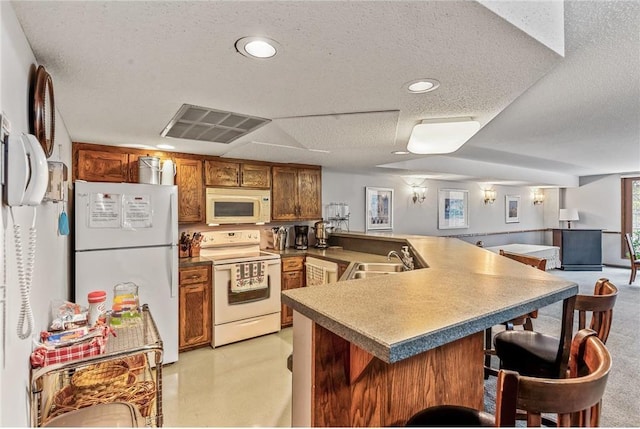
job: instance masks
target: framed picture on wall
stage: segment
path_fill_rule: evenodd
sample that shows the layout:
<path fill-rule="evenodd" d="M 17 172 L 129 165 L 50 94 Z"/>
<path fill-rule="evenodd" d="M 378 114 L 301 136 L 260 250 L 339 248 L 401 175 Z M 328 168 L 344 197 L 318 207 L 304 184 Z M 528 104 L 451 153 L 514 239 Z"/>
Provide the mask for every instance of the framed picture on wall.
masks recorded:
<path fill-rule="evenodd" d="M 366 230 L 391 230 L 393 227 L 393 189 L 391 188 L 365 187 L 366 201 Z"/>
<path fill-rule="evenodd" d="M 438 229 L 444 229 L 469 228 L 468 199 L 468 190 L 448 189 L 440 189 L 438 200 Z"/>
<path fill-rule="evenodd" d="M 505 219 L 506 223 L 518 223 L 519 221 L 520 196 L 512 195 L 507 195 L 505 198 Z"/>

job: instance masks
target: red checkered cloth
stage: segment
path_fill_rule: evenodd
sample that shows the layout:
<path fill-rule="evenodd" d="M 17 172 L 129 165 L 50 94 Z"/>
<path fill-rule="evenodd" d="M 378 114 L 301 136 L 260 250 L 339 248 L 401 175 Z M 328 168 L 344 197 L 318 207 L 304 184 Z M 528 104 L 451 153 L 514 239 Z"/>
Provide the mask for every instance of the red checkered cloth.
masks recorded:
<path fill-rule="evenodd" d="M 32 368 L 37 368 L 59 363 L 75 360 L 98 355 L 104 353 L 109 333 L 114 331 L 110 327 L 104 326 L 103 328 L 103 335 L 95 337 L 90 341 L 57 348 L 48 348 L 44 346 L 37 347 L 32 353 L 30 359 Z"/>

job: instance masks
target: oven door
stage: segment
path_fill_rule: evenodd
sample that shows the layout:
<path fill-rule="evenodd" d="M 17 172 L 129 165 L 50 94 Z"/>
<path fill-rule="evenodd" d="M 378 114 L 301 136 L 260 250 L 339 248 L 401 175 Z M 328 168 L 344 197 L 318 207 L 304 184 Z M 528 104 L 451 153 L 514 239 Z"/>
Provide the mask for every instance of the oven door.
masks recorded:
<path fill-rule="evenodd" d="M 280 259 L 267 260 L 244 263 L 235 263 L 215 264 L 213 285 L 215 299 L 214 324 L 219 325 L 235 321 L 256 317 L 281 311 L 280 297 L 281 289 L 281 263 Z M 238 285 L 238 268 L 243 269 L 247 267 L 251 270 L 251 265 L 260 263 L 264 261 L 265 271 L 264 287 L 258 282 L 246 285 Z"/>

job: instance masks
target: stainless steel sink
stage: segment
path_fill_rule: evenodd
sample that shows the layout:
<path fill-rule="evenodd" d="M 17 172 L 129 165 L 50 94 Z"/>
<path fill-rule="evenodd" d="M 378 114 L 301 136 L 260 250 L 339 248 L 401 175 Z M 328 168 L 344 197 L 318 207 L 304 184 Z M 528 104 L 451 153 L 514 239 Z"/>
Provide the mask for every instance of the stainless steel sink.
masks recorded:
<path fill-rule="evenodd" d="M 374 272 L 395 273 L 403 271 L 403 265 L 396 263 L 361 263 L 357 266 L 356 271 Z"/>
<path fill-rule="evenodd" d="M 395 274 L 395 272 L 373 271 L 356 271 L 351 275 L 350 279 L 359 279 L 382 276 L 390 274 Z"/>

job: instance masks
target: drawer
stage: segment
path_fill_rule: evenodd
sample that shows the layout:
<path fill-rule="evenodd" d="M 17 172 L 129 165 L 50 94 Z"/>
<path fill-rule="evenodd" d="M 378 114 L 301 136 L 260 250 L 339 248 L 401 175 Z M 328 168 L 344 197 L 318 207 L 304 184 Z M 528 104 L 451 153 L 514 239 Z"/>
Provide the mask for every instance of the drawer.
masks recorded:
<path fill-rule="evenodd" d="M 198 283 L 209 282 L 209 269 L 206 267 L 194 267 L 192 268 L 184 268 L 180 269 L 179 274 L 179 283 L 181 286 L 184 285 Z"/>
<path fill-rule="evenodd" d="M 296 271 L 303 270 L 304 262 L 304 256 L 298 257 L 288 257 L 282 259 L 282 272 L 291 271 Z"/>

